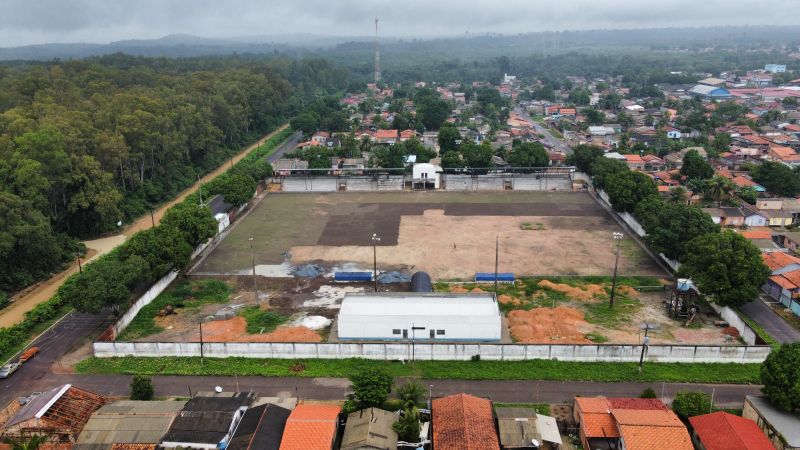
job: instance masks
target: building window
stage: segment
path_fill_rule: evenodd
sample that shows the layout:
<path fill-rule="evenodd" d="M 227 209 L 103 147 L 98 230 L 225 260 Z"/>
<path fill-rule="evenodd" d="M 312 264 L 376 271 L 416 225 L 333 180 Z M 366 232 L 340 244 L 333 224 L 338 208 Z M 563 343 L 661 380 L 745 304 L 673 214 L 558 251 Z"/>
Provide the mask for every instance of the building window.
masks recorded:
<path fill-rule="evenodd" d="M 445 330 L 436 330 L 436 334 L 442 336 L 440 335 L 445 335 Z"/>
<path fill-rule="evenodd" d="M 399 329 L 393 329 L 393 335 L 399 335 L 401 334 L 401 330 Z"/>

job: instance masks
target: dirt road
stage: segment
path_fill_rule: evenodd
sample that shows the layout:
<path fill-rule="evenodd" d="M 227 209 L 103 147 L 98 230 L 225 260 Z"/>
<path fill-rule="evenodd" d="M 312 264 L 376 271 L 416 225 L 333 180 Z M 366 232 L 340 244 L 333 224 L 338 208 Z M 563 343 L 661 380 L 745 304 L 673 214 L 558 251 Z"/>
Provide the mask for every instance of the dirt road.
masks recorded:
<path fill-rule="evenodd" d="M 222 173 L 231 166 L 231 160 L 229 160 L 188 188 L 183 191 L 175 198 L 161 206 L 153 212 L 153 217 L 148 213 L 124 228 L 120 234 L 84 242 L 88 250 L 88 260 L 82 260 L 83 263 L 106 253 L 123 243 L 130 236 L 137 232 L 152 227 L 154 220 L 157 225 L 170 207 L 183 200 L 197 189 L 200 184 L 208 182 Z M 21 321 L 26 313 L 39 304 L 51 298 L 68 277 L 78 271 L 78 266 L 75 261 L 70 267 L 47 280 L 43 281 L 24 290 L 12 298 L 13 303 L 0 311 L 0 327 L 9 327 Z M 252 151 L 274 135 L 283 131 L 289 125 L 284 125 L 273 132 L 261 138 L 256 142 L 245 148 L 231 159 L 234 164 L 243 158 Z"/>

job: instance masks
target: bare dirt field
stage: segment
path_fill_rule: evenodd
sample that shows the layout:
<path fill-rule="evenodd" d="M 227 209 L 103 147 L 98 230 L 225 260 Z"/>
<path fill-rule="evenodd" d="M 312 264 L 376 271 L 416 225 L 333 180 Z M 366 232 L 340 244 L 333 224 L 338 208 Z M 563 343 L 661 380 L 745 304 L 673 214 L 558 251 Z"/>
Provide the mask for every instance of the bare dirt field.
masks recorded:
<path fill-rule="evenodd" d="M 613 232 L 622 229 L 585 193 L 511 192 L 449 193 L 435 192 L 397 193 L 334 193 L 326 194 L 284 193 L 269 194 L 194 271 L 198 274 L 247 274 L 251 264 L 250 237 L 254 237 L 253 248 L 258 272 L 267 275 L 298 264 L 313 262 L 329 268 L 346 264 L 369 269 L 373 259 L 371 237 L 374 232 L 380 237 L 377 252 L 379 270 L 427 271 L 435 279 L 469 279 L 477 272 L 494 270 L 495 238 L 499 238 L 499 263 L 501 271 L 525 275 L 607 275 L 613 270 L 614 260 Z M 624 239 L 620 259 L 620 273 L 631 275 L 662 275 L 661 271 L 632 240 Z"/>

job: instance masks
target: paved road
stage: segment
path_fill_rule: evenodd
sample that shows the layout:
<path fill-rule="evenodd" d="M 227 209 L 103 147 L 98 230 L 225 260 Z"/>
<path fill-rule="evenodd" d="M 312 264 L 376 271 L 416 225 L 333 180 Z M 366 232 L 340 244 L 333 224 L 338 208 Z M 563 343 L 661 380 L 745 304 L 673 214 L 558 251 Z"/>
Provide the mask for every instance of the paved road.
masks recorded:
<path fill-rule="evenodd" d="M 781 343 L 800 342 L 800 332 L 789 324 L 765 303 L 762 295 L 760 298 L 746 304 L 741 307 L 741 311 L 749 316 L 771 336 Z"/>
<path fill-rule="evenodd" d="M 566 143 L 552 134 L 551 131 L 533 120 L 527 111 L 522 108 L 518 107 L 513 111 L 521 117 L 531 122 L 535 131 L 543 135 L 544 137 L 544 142 L 554 149 L 568 154 L 572 152 L 572 148 Z"/>
<path fill-rule="evenodd" d="M 303 136 L 302 132 L 297 131 L 292 135 L 277 149 L 266 159 L 271 163 L 274 162 L 281 158 L 288 151 L 293 150 L 300 141 Z"/>
<path fill-rule="evenodd" d="M 741 407 L 745 395 L 759 395 L 761 386 L 749 385 L 723 385 L 672 383 L 617 383 L 538 381 L 481 381 L 459 380 L 422 380 L 421 384 L 430 390 L 435 397 L 464 392 L 502 402 L 558 403 L 571 401 L 576 396 L 594 396 L 601 395 L 623 397 L 638 397 L 645 388 L 652 387 L 659 396 L 670 401 L 676 392 L 683 390 L 701 390 L 714 395 L 715 405 L 729 407 Z M 349 383 L 346 379 L 326 378 L 209 377 L 201 376 L 155 376 L 153 380 L 156 396 L 188 396 L 190 391 L 211 390 L 217 385 L 228 391 L 238 390 L 243 391 L 253 391 L 265 396 L 291 395 L 306 399 L 323 400 L 343 400 L 348 392 Z M 130 377 L 122 375 L 102 376 L 49 374 L 45 377 L 26 383 L 25 388 L 15 395 L 5 391 L 0 396 L 0 405 L 25 392 L 40 391 L 65 383 L 69 383 L 102 394 L 114 396 L 125 396 L 129 394 Z"/>

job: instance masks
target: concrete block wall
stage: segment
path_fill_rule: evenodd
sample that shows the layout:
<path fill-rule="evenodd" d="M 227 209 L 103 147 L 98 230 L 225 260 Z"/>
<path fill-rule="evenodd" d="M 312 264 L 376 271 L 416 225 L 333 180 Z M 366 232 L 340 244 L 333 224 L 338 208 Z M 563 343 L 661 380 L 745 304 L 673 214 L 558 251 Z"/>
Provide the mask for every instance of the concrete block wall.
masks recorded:
<path fill-rule="evenodd" d="M 176 279 L 178 272 L 172 271 L 155 283 L 151 288 L 135 301 L 133 305 L 123 315 L 114 326 L 114 330 L 115 336 L 119 336 L 135 317 L 143 307 L 150 303 L 160 294 Z"/>
<path fill-rule="evenodd" d="M 468 360 L 478 354 L 482 360 L 515 361 L 539 359 L 550 359 L 563 361 L 606 362 L 638 362 L 642 349 L 640 345 L 567 345 L 479 344 L 431 343 L 411 344 L 407 343 L 203 343 L 204 356 L 221 358 L 230 357 L 294 359 L 300 358 L 331 359 L 359 358 L 378 360 L 412 360 L 433 360 Z M 772 349 L 768 346 L 729 346 L 653 345 L 648 347 L 645 358 L 649 362 L 698 362 L 761 363 Z M 94 356 L 102 357 L 140 356 L 145 357 L 200 356 L 200 343 L 149 343 L 95 342 L 94 347 Z"/>
<path fill-rule="evenodd" d="M 737 329 L 744 342 L 750 345 L 755 345 L 757 336 L 754 330 L 741 318 L 737 312 L 726 306 L 721 306 L 714 303 L 709 303 L 712 307 L 720 316 L 724 321 L 728 322 L 729 325 Z"/>

